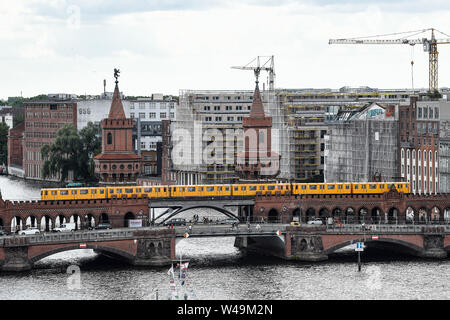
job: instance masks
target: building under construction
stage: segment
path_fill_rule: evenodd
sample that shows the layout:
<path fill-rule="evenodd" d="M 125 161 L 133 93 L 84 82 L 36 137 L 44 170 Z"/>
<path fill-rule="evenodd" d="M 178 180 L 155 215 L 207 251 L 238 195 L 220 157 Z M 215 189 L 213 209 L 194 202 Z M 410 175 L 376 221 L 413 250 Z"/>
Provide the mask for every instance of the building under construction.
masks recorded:
<path fill-rule="evenodd" d="M 398 111 L 398 106 L 394 105 L 385 106 L 377 103 L 371 103 L 357 111 L 344 111 L 339 113 L 334 120 L 329 122 L 329 131 L 325 138 L 325 182 L 346 182 L 350 181 L 361 182 L 374 181 L 381 177 L 385 181 L 398 181 L 400 175 L 398 170 L 399 158 L 399 148 L 398 138 L 399 134 Z"/>

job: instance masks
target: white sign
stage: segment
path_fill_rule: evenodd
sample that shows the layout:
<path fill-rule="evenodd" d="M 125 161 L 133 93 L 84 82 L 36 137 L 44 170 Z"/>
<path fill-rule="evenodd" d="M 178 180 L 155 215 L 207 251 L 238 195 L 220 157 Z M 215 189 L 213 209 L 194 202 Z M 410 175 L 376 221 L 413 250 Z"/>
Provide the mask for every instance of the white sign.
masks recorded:
<path fill-rule="evenodd" d="M 130 219 L 132 220 L 128 220 L 128 227 L 131 228 L 138 228 L 142 227 L 142 220 L 140 219 Z"/>
<path fill-rule="evenodd" d="M 357 242 L 356 244 L 355 251 L 364 251 L 364 243 L 362 242 Z"/>

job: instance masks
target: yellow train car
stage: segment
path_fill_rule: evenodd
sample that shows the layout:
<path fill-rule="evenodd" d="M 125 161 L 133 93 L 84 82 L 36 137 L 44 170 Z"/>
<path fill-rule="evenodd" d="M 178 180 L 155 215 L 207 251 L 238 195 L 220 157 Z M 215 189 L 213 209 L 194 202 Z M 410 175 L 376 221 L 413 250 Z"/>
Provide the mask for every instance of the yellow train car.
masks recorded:
<path fill-rule="evenodd" d="M 106 199 L 106 189 L 102 187 L 97 188 L 93 187 L 88 187 L 84 188 L 59 188 L 45 189 L 41 189 L 41 200 L 75 200 Z"/>
<path fill-rule="evenodd" d="M 213 196 L 231 196 L 231 189 L 230 185 L 190 185 L 182 186 L 174 186 L 170 187 L 170 193 L 171 197 L 192 197 Z"/>
<path fill-rule="evenodd" d="M 351 194 L 352 190 L 351 183 L 296 183 L 292 185 L 292 193 L 295 194 Z"/>
<path fill-rule="evenodd" d="M 107 187 L 107 195 L 109 199 L 114 197 L 119 198 L 132 198 L 134 194 L 137 198 L 142 198 L 144 195 L 150 198 L 165 197 L 169 196 L 168 186 L 154 186 L 150 187 L 144 186 L 122 186 L 120 187 Z"/>
<path fill-rule="evenodd" d="M 410 183 L 400 182 L 379 182 L 375 183 L 374 182 L 370 183 L 352 183 L 352 194 L 378 194 L 388 192 L 393 186 L 399 193 L 410 193 Z"/>
<path fill-rule="evenodd" d="M 263 195 L 270 194 L 274 195 L 278 192 L 283 195 L 290 191 L 290 184 L 234 184 L 230 186 L 232 190 L 232 195 L 241 196 L 253 196 L 260 192 Z"/>

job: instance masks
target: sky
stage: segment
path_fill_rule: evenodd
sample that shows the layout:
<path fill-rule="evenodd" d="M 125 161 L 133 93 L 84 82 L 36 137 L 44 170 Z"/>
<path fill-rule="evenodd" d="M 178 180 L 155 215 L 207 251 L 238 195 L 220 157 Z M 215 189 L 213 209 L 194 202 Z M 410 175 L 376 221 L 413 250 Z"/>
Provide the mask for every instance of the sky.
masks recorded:
<path fill-rule="evenodd" d="M 372 36 L 433 28 L 445 33 L 436 35 L 438 39 L 450 39 L 450 2 L 446 0 L 296 0 L 70 0 L 3 0 L 0 15 L 0 98 L 5 99 L 10 96 L 33 96 L 44 93 L 100 94 L 103 90 L 103 78 L 107 83 L 106 91 L 113 91 L 114 84 L 113 71 L 115 67 L 121 70 L 119 89 L 126 95 L 149 95 L 156 93 L 178 95 L 182 89 L 203 90 L 252 90 L 254 86 L 253 71 L 231 69 L 231 66 L 245 66 L 257 56 L 275 56 L 275 88 L 327 88 L 338 89 L 344 86 L 368 86 L 379 89 L 412 87 L 411 60 L 414 60 L 414 88 L 428 88 L 428 56 L 419 45 L 328 45 L 328 39 Z M 439 87 L 450 87 L 450 45 L 438 45 L 439 55 Z M 267 81 L 267 73 L 262 72 L 261 81 Z M 430 32 L 414 38 L 430 37 Z"/>

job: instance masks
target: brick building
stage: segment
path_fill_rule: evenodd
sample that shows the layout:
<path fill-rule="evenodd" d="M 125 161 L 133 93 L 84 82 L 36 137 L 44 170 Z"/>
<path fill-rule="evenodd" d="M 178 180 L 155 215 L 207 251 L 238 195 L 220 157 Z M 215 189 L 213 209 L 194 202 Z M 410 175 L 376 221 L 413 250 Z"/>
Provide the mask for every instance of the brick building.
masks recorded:
<path fill-rule="evenodd" d="M 404 105 L 399 107 L 400 117 L 399 135 L 400 153 L 400 168 L 401 176 L 404 181 L 411 182 L 411 188 L 413 193 L 428 194 L 439 192 L 439 108 L 438 101 L 419 101 L 418 98 L 413 96 L 409 105 Z"/>
<path fill-rule="evenodd" d="M 40 150 L 43 145 L 52 144 L 55 140 L 57 131 L 62 127 L 67 124 L 77 125 L 77 105 L 75 101 L 71 100 L 56 100 L 52 101 L 33 101 L 24 103 L 25 113 L 25 125 L 23 139 L 23 162 L 24 178 L 31 179 L 42 180 L 41 172 L 43 161 Z M 48 178 L 49 180 L 59 181 L 59 174 Z M 69 174 L 69 180 L 71 180 L 71 174 Z"/>
<path fill-rule="evenodd" d="M 101 124 L 102 132 L 102 153 L 94 157 L 95 168 L 95 172 L 101 183 L 108 184 L 128 184 L 131 182 L 135 182 L 141 171 L 141 165 L 142 157 L 137 155 L 133 151 L 133 145 L 132 132 L 134 124 L 133 119 L 127 119 L 123 107 L 119 92 L 117 79 L 112 102 L 108 118 L 102 120 Z"/>

